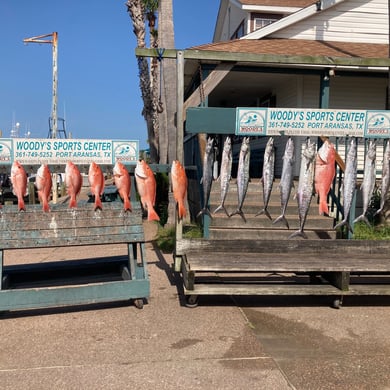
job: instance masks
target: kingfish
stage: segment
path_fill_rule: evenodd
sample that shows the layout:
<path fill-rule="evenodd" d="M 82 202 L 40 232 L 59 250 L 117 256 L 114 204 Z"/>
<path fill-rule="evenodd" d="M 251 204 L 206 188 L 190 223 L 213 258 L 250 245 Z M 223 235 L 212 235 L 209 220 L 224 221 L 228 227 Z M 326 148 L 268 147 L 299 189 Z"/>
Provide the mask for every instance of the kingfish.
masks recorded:
<path fill-rule="evenodd" d="M 237 177 L 237 185 L 238 201 L 238 205 L 236 211 L 229 215 L 232 216 L 238 213 L 246 223 L 246 219 L 242 210 L 243 203 L 247 192 L 249 181 L 249 172 L 250 156 L 250 152 L 249 137 L 244 137 L 242 141 L 239 158 Z"/>
<path fill-rule="evenodd" d="M 209 137 L 207 141 L 205 152 L 203 160 L 203 173 L 201 181 L 203 188 L 203 207 L 198 213 L 197 217 L 207 214 L 211 219 L 212 217 L 209 208 L 209 201 L 211 188 L 213 177 L 214 150 L 213 149 L 214 143 L 214 139 Z"/>
<path fill-rule="evenodd" d="M 263 188 L 263 198 L 264 208 L 260 212 L 255 215 L 265 214 L 272 222 L 272 218 L 267 209 L 270 197 L 272 190 L 274 178 L 275 151 L 274 150 L 274 141 L 273 137 L 270 137 L 265 148 L 263 165 L 262 176 L 261 180 Z"/>
<path fill-rule="evenodd" d="M 293 165 L 295 161 L 295 148 L 293 138 L 289 137 L 286 144 L 284 153 L 283 158 L 283 164 L 281 177 L 279 187 L 281 203 L 281 215 L 274 220 L 273 224 L 283 221 L 289 230 L 289 225 L 285 215 L 291 191 L 293 184 Z"/>
<path fill-rule="evenodd" d="M 363 211 L 361 215 L 356 218 L 353 222 L 355 223 L 360 221 L 364 221 L 368 226 L 371 226 L 366 216 L 367 211 L 370 203 L 375 186 L 376 180 L 376 144 L 375 140 L 370 140 L 367 153 L 366 153 L 364 170 L 363 181 L 360 188 L 363 193 Z"/>
<path fill-rule="evenodd" d="M 221 164 L 220 176 L 219 176 L 221 192 L 221 202 L 219 206 L 215 209 L 214 213 L 218 212 L 222 208 L 229 217 L 229 214 L 226 209 L 224 205 L 228 190 L 231 178 L 232 162 L 232 150 L 231 139 L 228 135 L 225 140 L 223 150 Z"/>
<path fill-rule="evenodd" d="M 298 204 L 299 218 L 300 223 L 299 230 L 289 236 L 289 238 L 300 236 L 304 238 L 308 238 L 304 232 L 304 227 L 313 194 L 316 148 L 316 143 L 311 143 L 309 138 L 307 138 L 306 143 L 303 145 L 298 187 L 296 195 Z"/>
<path fill-rule="evenodd" d="M 390 140 L 388 140 L 386 145 L 384 154 L 383 159 L 382 171 L 381 192 L 380 208 L 376 211 L 376 214 L 380 214 L 383 211 L 385 203 L 387 198 L 387 194 L 390 186 Z"/>
<path fill-rule="evenodd" d="M 344 174 L 343 187 L 343 220 L 338 223 L 334 228 L 335 229 L 345 225 L 352 234 L 353 232 L 352 228 L 348 221 L 349 216 L 355 192 L 356 187 L 357 175 L 357 142 L 355 138 L 351 138 L 351 139 L 346 159 L 346 165 Z"/>

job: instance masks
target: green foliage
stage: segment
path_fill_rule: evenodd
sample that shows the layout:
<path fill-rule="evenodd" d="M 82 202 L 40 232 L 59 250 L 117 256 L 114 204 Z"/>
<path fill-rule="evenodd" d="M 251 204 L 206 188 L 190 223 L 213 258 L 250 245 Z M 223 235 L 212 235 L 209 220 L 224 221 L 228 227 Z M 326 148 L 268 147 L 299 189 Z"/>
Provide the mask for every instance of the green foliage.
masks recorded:
<path fill-rule="evenodd" d="M 163 253 L 172 253 L 174 249 L 175 237 L 175 226 L 168 226 L 166 227 L 161 227 L 158 229 L 156 242 L 158 246 Z M 197 225 L 184 225 L 183 228 L 183 238 L 202 238 L 202 232 L 201 228 Z"/>
<path fill-rule="evenodd" d="M 372 240 L 390 240 L 390 226 L 376 226 L 370 227 L 363 222 L 359 222 L 354 225 L 354 232 L 353 239 Z"/>

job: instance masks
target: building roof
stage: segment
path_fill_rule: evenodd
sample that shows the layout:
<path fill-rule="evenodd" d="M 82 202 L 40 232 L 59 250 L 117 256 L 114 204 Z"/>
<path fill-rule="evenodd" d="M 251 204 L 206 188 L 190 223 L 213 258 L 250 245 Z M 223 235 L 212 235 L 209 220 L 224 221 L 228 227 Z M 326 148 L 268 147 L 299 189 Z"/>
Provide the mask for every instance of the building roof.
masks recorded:
<path fill-rule="evenodd" d="M 309 40 L 264 38 L 260 40 L 246 39 L 241 39 L 215 43 L 205 44 L 200 46 L 192 47 L 191 49 L 197 50 L 258 54 L 269 54 L 293 56 L 318 56 L 341 57 L 374 58 L 389 58 L 389 44 L 370 44 L 364 43 L 319 41 Z"/>
<path fill-rule="evenodd" d="M 262 0 L 239 0 L 239 4 L 240 3 L 245 6 L 263 6 L 284 7 L 305 7 L 312 4 L 316 3 L 316 0 Z"/>

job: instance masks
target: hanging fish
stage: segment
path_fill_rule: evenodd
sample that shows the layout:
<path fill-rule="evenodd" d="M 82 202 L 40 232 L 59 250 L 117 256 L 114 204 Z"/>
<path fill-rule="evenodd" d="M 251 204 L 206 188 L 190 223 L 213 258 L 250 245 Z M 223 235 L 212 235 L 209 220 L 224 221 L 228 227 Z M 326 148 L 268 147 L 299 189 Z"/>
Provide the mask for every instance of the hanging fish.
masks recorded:
<path fill-rule="evenodd" d="M 336 152 L 334 146 L 330 141 L 326 140 L 319 149 L 316 156 L 315 171 L 315 191 L 319 197 L 319 215 L 328 215 L 329 211 L 327 201 L 327 197 L 335 175 L 336 170 L 335 165 Z"/>
<path fill-rule="evenodd" d="M 52 178 L 50 170 L 47 164 L 42 164 L 39 168 L 37 172 L 35 184 L 37 189 L 39 199 L 42 204 L 42 208 L 45 213 L 50 211 L 49 201 L 52 188 Z"/>
<path fill-rule="evenodd" d="M 376 144 L 375 140 L 370 140 L 367 153 L 366 153 L 364 169 L 363 181 L 360 188 L 363 193 L 363 211 L 361 215 L 356 218 L 353 222 L 354 223 L 361 221 L 363 221 L 369 226 L 371 226 L 368 219 L 366 215 L 372 196 L 375 187 L 376 181 Z"/>
<path fill-rule="evenodd" d="M 237 177 L 238 206 L 235 212 L 229 215 L 232 216 L 238 213 L 243 219 L 246 223 L 246 219 L 242 210 L 243 203 L 247 192 L 249 181 L 250 152 L 249 137 L 244 137 L 242 141 L 239 158 Z"/>
<path fill-rule="evenodd" d="M 295 161 L 295 148 L 293 138 L 289 137 L 286 144 L 284 153 L 283 158 L 283 164 L 281 177 L 279 187 L 281 203 L 281 215 L 274 220 L 273 224 L 283 221 L 289 230 L 289 225 L 285 215 L 291 191 L 293 184 L 293 165 Z"/>
<path fill-rule="evenodd" d="M 390 186 L 390 140 L 388 140 L 385 149 L 383 159 L 382 169 L 381 192 L 380 208 L 376 211 L 376 215 L 381 213 L 383 211 L 385 203 L 387 198 L 387 194 Z"/>
<path fill-rule="evenodd" d="M 221 202 L 219 206 L 215 209 L 214 213 L 218 212 L 218 211 L 223 209 L 228 216 L 230 216 L 226 209 L 224 204 L 228 191 L 231 178 L 232 162 L 232 150 L 231 139 L 228 135 L 225 140 L 223 149 L 220 174 L 218 180 L 220 180 L 221 196 Z"/>
<path fill-rule="evenodd" d="M 311 143 L 309 138 L 307 138 L 306 142 L 303 146 L 300 170 L 298 187 L 296 195 L 298 204 L 299 218 L 300 223 L 299 230 L 289 236 L 290 239 L 296 236 L 300 236 L 304 238 L 308 238 L 304 232 L 304 227 L 308 211 L 310 207 L 311 199 L 313 195 L 314 181 L 315 158 L 316 152 L 316 143 Z"/>
<path fill-rule="evenodd" d="M 264 208 L 260 212 L 255 215 L 257 216 L 263 214 L 265 214 L 272 222 L 272 218 L 267 209 L 270 197 L 272 190 L 274 178 L 275 151 L 274 150 L 274 138 L 270 137 L 265 148 L 263 165 L 262 176 L 261 180 L 263 188 L 263 198 Z"/>
<path fill-rule="evenodd" d="M 209 137 L 207 141 L 205 152 L 203 160 L 203 173 L 201 181 L 203 188 L 203 207 L 196 216 L 198 217 L 207 214 L 211 219 L 212 217 L 209 208 L 209 202 L 211 187 L 213 179 L 213 172 L 214 152 L 213 147 L 214 143 L 214 139 Z"/>
<path fill-rule="evenodd" d="M 349 216 L 355 192 L 356 187 L 357 175 L 357 142 L 355 137 L 351 138 L 349 148 L 347 153 L 343 184 L 343 220 L 338 223 L 334 228 L 335 229 L 345 225 L 352 234 L 353 232 L 352 228 L 348 221 Z"/>
<path fill-rule="evenodd" d="M 187 195 L 188 180 L 185 171 L 185 169 L 178 160 L 173 160 L 171 168 L 171 172 L 172 190 L 174 198 L 177 204 L 178 219 L 180 220 L 184 218 L 187 214 L 185 206 L 185 202 Z"/>
<path fill-rule="evenodd" d="M 18 211 L 25 210 L 25 206 L 24 197 L 28 194 L 27 187 L 27 174 L 24 168 L 18 161 L 14 161 L 11 168 L 11 176 L 10 176 L 12 187 L 13 194 L 17 197 L 18 201 Z"/>

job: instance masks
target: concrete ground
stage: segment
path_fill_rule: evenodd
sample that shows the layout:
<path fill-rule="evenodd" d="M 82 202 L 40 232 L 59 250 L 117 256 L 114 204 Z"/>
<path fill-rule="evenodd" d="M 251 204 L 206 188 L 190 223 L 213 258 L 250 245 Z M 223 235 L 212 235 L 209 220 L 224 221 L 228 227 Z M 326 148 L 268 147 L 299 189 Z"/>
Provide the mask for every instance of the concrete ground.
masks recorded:
<path fill-rule="evenodd" d="M 172 255 L 160 253 L 153 243 L 155 225 L 145 221 L 146 248 L 151 289 L 150 298 L 142 309 L 123 303 L 35 310 L 3 313 L 0 317 L 0 389 L 243 389 L 304 389 L 311 390 L 328 389 L 359 390 L 390 389 L 390 298 L 348 298 L 340 310 L 331 309 L 329 298 L 314 297 L 201 297 L 198 308 L 185 308 L 179 276 L 171 273 Z M 57 259 L 85 258 L 91 252 L 91 248 L 57 248 L 44 251 L 35 249 L 28 257 L 40 262 Z M 100 249 L 103 255 L 126 254 L 126 246 L 93 247 L 94 257 Z M 7 254 L 5 264 L 28 261 L 20 252 Z"/>

